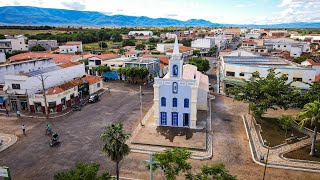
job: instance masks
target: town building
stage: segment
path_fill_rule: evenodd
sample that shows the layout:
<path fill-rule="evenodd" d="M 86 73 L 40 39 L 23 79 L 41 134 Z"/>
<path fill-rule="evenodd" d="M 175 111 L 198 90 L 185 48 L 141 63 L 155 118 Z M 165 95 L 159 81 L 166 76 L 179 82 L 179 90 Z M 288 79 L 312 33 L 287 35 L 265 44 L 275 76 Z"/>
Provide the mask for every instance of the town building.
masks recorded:
<path fill-rule="evenodd" d="M 156 50 L 161 53 L 164 53 L 168 51 L 169 50 L 173 49 L 174 47 L 174 43 L 158 43 L 157 46 Z M 180 48 L 180 46 L 183 46 L 183 44 L 178 44 Z M 174 35 L 175 37 L 177 36 L 175 35 Z"/>
<path fill-rule="evenodd" d="M 286 30 L 272 30 L 268 32 L 268 36 L 271 37 L 283 38 L 289 35 L 289 32 Z"/>
<path fill-rule="evenodd" d="M 55 63 L 59 64 L 71 62 L 74 62 L 85 59 L 85 55 L 66 54 L 56 54 L 48 52 L 25 52 L 27 53 L 23 53 L 15 55 L 10 57 L 9 60 L 13 62 L 14 61 L 18 61 L 33 60 L 47 58 L 51 58 L 53 59 Z"/>
<path fill-rule="evenodd" d="M 144 57 L 140 57 L 137 59 L 133 59 L 129 61 L 125 61 L 124 63 L 124 67 L 144 67 L 148 70 L 149 74 L 148 81 L 151 81 L 154 77 L 158 77 L 159 76 L 160 66 L 160 60 L 157 58 L 148 57 L 142 58 Z"/>
<path fill-rule="evenodd" d="M 85 69 L 84 64 L 77 62 L 70 62 L 70 63 L 55 65 L 26 72 L 22 72 L 18 74 L 11 74 L 5 75 L 5 90 L 9 100 L 9 104 L 12 110 L 18 110 L 16 109 L 27 111 L 29 110 L 29 96 L 43 92 L 43 86 L 45 90 L 63 83 L 76 79 L 75 78 L 83 77 L 85 74 Z"/>
<path fill-rule="evenodd" d="M 11 39 L 4 39 L 0 40 L 0 52 L 9 53 L 13 52 L 14 51 L 28 51 L 28 46 L 23 38 L 15 38 Z"/>
<path fill-rule="evenodd" d="M 290 61 L 276 57 L 264 56 L 255 55 L 248 52 L 235 51 L 228 54 L 224 56 L 220 56 L 219 71 L 217 71 L 218 83 L 218 89 L 225 93 L 227 88 L 235 85 L 236 84 L 242 83 L 242 78 L 247 80 L 253 76 L 253 73 L 257 71 L 262 77 L 266 77 L 269 69 L 274 68 L 276 72 L 288 75 L 288 83 L 294 81 L 292 85 L 299 89 L 304 90 L 309 89 L 311 83 L 315 81 L 316 69 L 314 68 L 300 66 Z"/>
<path fill-rule="evenodd" d="M 193 54 L 193 50 L 191 48 L 184 46 L 179 46 L 179 48 L 180 56 L 184 58 L 187 57 L 191 57 Z M 173 50 L 174 49 L 169 49 L 171 50 L 166 51 L 166 55 L 168 56 L 172 56 Z"/>
<path fill-rule="evenodd" d="M 28 42 L 29 50 L 33 49 L 31 48 L 37 45 L 39 45 L 45 48 L 46 51 L 52 51 L 50 50 L 58 48 L 58 45 L 57 40 L 28 40 Z"/>
<path fill-rule="evenodd" d="M 191 42 L 191 48 L 193 48 L 195 50 L 199 50 L 201 54 L 205 54 L 209 52 L 210 49 L 214 47 L 215 44 L 213 40 L 212 42 L 212 39 L 206 38 L 202 38 L 204 39 L 197 39 Z"/>
<path fill-rule="evenodd" d="M 245 35 L 245 39 L 260 39 L 261 38 L 261 34 L 259 33 L 248 33 L 246 34 Z"/>
<path fill-rule="evenodd" d="M 59 46 L 59 52 L 62 54 L 74 54 L 83 52 L 83 49 L 82 42 L 78 41 L 80 42 L 68 42 L 64 45 L 63 46 Z"/>
<path fill-rule="evenodd" d="M 145 36 L 153 36 L 153 32 L 151 31 L 131 31 L 127 34 L 130 36 L 142 36 L 140 35 Z"/>
<path fill-rule="evenodd" d="M 68 42 L 64 45 L 69 46 L 76 46 L 77 50 L 75 51 L 78 53 L 82 53 L 83 51 L 83 45 L 81 41 L 70 41 Z"/>
<path fill-rule="evenodd" d="M 265 40 L 264 42 L 264 46 L 268 48 L 270 51 L 273 50 L 281 50 L 290 52 L 290 56 L 295 57 L 299 57 L 304 52 L 308 52 L 310 49 L 310 43 L 308 42 L 301 41 L 297 41 L 290 39 L 272 39 L 268 40 Z"/>
<path fill-rule="evenodd" d="M 5 53 L 1 52 L 0 53 L 0 63 L 4 63 L 6 61 L 6 57 Z"/>
<path fill-rule="evenodd" d="M 208 87 L 208 76 L 205 75 L 197 71 L 197 67 L 189 64 L 183 66 L 183 60 L 180 55 L 178 41 L 176 36 L 176 38 L 174 46 L 174 50 L 169 62 L 169 72 L 162 78 L 155 78 L 154 87 L 154 119 L 155 123 L 159 126 L 182 127 L 194 129 L 198 128 L 197 127 L 197 110 L 207 110 L 207 99 L 209 90 Z"/>
<path fill-rule="evenodd" d="M 138 55 L 138 52 L 132 51 L 128 52 L 125 52 L 125 56 L 128 58 L 133 59 L 137 59 Z"/>

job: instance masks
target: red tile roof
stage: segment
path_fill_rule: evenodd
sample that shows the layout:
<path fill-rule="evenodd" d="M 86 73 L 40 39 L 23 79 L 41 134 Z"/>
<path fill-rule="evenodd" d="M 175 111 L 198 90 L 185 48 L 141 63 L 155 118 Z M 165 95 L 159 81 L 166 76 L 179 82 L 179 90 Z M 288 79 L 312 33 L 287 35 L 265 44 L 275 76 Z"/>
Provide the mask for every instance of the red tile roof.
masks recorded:
<path fill-rule="evenodd" d="M 99 82 L 103 80 L 103 78 L 95 76 L 85 76 L 87 77 L 83 77 L 82 80 L 86 81 L 91 85 Z"/>
<path fill-rule="evenodd" d="M 320 76 L 315 76 L 315 81 L 320 81 Z"/>
<path fill-rule="evenodd" d="M 312 65 L 320 65 L 320 62 L 316 62 L 311 59 L 307 59 L 308 62 Z"/>
<path fill-rule="evenodd" d="M 12 61 L 10 62 L 15 62 L 25 60 L 37 59 L 42 58 L 51 58 L 57 63 L 65 63 L 79 59 L 80 57 L 79 55 L 67 54 L 52 54 L 48 52 L 25 52 L 27 53 L 23 53 L 12 56 L 9 59 Z"/>
<path fill-rule="evenodd" d="M 124 54 L 137 54 L 139 53 L 135 52 L 129 51 L 131 52 L 127 52 Z"/>
<path fill-rule="evenodd" d="M 66 68 L 81 64 L 80 62 L 70 62 L 66 63 L 57 65 L 60 66 L 62 68 Z"/>
<path fill-rule="evenodd" d="M 100 54 L 102 55 L 98 55 L 95 57 L 102 59 L 111 59 L 119 57 L 119 55 L 115 54 Z"/>
<path fill-rule="evenodd" d="M 80 41 L 70 41 L 65 44 L 67 45 L 81 45 L 83 43 Z"/>
<path fill-rule="evenodd" d="M 191 48 L 184 46 L 179 46 L 179 52 L 187 52 L 193 50 Z M 171 50 L 165 51 L 171 53 L 173 52 L 173 49 L 169 49 Z"/>
<path fill-rule="evenodd" d="M 258 44 L 256 42 L 252 41 L 244 41 L 241 43 L 248 44 Z"/>
<path fill-rule="evenodd" d="M 169 59 L 166 57 L 160 57 L 160 61 L 163 65 L 164 64 L 168 65 L 169 63 Z"/>

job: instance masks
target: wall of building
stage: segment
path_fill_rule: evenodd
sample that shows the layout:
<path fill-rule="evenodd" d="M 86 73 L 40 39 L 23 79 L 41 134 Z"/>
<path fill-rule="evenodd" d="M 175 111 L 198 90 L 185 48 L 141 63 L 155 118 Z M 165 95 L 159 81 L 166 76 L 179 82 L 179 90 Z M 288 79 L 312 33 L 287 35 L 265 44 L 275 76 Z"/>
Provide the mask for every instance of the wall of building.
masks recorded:
<path fill-rule="evenodd" d="M 58 46 L 57 40 L 29 40 L 28 42 L 29 50 L 33 49 L 31 48 L 37 45 L 41 45 L 43 47 L 48 51 L 52 49 L 53 48 L 57 48 Z"/>
<path fill-rule="evenodd" d="M 103 87 L 103 82 L 101 81 L 99 82 L 98 82 L 94 84 L 89 85 L 89 93 L 92 94 L 102 89 Z"/>
<path fill-rule="evenodd" d="M 198 39 L 191 42 L 191 48 L 204 48 L 209 49 L 213 47 L 214 47 L 214 42 L 212 40 L 208 39 Z"/>
<path fill-rule="evenodd" d="M 62 54 L 76 54 L 74 53 L 78 52 L 77 47 L 76 45 L 71 45 L 73 46 L 59 46 L 60 52 Z"/>
<path fill-rule="evenodd" d="M 31 60 L 13 63 L 8 64 L 0 65 L 0 84 L 5 84 L 5 75 L 14 75 L 27 72 L 45 68 L 56 65 L 53 59 L 41 59 L 39 60 Z"/>
<path fill-rule="evenodd" d="M 37 93 L 42 90 L 42 86 L 41 81 L 38 76 L 33 76 L 31 77 L 19 75 L 6 75 L 5 78 L 5 85 L 9 87 L 8 88 L 7 93 L 20 94 L 24 94 L 29 93 L 33 94 Z M 45 89 L 62 84 L 62 83 L 73 80 L 75 78 L 81 77 L 86 74 L 85 73 L 85 69 L 84 64 L 81 64 L 73 66 L 66 68 L 62 68 L 62 69 L 42 74 L 46 77 L 45 82 Z M 21 89 L 12 89 L 12 84 L 20 84 Z"/>

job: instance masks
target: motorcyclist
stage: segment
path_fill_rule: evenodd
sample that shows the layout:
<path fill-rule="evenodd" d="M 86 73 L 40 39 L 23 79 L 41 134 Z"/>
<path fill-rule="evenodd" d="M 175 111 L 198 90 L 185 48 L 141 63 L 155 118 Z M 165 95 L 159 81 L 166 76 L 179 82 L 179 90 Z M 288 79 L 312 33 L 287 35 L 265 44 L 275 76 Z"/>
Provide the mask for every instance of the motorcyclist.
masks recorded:
<path fill-rule="evenodd" d="M 56 133 L 55 132 L 52 136 L 51 141 L 53 142 L 57 142 L 59 138 L 58 134 Z"/>
<path fill-rule="evenodd" d="M 50 124 L 47 124 L 46 127 L 46 133 L 48 133 L 48 134 L 52 132 L 52 128 Z"/>

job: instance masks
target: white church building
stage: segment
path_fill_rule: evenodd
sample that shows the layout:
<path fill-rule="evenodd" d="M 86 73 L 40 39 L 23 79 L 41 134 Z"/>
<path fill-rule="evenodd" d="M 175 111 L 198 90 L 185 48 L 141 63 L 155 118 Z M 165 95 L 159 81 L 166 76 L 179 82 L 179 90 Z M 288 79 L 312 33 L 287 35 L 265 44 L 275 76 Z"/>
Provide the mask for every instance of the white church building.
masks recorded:
<path fill-rule="evenodd" d="M 209 91 L 209 86 L 208 88 L 209 81 L 207 76 L 198 71 L 196 66 L 188 64 L 184 65 L 183 60 L 179 53 L 179 47 L 177 37 L 175 41 L 173 53 L 171 58 L 169 61 L 169 72 L 162 78 L 155 78 L 154 87 L 154 115 L 155 123 L 159 126 L 186 127 L 186 128 L 197 129 L 197 110 L 208 110 L 207 99 Z"/>

